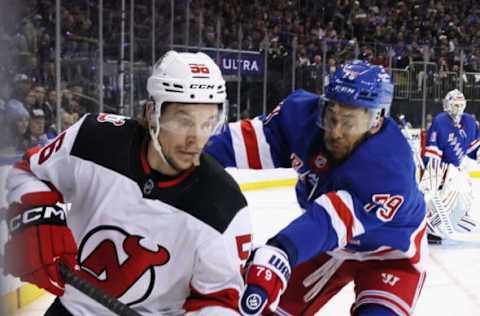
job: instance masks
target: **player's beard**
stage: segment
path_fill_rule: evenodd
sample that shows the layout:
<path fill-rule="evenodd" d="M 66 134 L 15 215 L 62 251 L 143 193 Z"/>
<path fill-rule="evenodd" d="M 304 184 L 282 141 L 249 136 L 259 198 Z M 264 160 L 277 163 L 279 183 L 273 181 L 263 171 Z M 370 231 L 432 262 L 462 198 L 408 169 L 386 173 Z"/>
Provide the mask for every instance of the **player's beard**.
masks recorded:
<path fill-rule="evenodd" d="M 183 172 L 183 171 L 187 170 L 193 166 L 199 166 L 200 164 L 200 156 L 201 154 L 193 156 L 192 163 L 186 167 L 182 167 L 177 164 L 174 159 L 173 159 L 167 155 L 164 154 L 165 159 L 168 164 L 176 171 L 179 173 Z"/>
<path fill-rule="evenodd" d="M 368 131 L 363 134 L 355 141 L 349 146 L 350 148 L 342 155 L 334 155 L 333 152 L 328 149 L 328 145 L 326 144 L 330 143 L 335 142 L 334 140 L 330 139 L 324 139 L 328 155 L 335 165 L 340 165 L 350 157 L 359 145 L 369 138 L 371 135 L 370 131 Z"/>

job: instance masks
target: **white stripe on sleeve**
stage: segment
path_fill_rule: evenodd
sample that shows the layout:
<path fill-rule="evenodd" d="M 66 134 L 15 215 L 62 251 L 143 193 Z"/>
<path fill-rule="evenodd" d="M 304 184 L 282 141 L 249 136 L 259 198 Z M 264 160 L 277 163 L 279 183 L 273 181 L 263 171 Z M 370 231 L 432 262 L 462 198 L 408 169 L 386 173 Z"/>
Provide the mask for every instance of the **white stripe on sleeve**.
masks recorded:
<path fill-rule="evenodd" d="M 232 139 L 232 143 L 236 162 L 236 168 L 249 168 L 245 144 L 244 142 L 240 123 L 242 122 L 238 122 L 230 123 L 229 125 Z"/>
<path fill-rule="evenodd" d="M 257 118 L 250 120 L 255 130 L 255 134 L 256 134 L 259 152 L 260 159 L 262 167 L 262 169 L 270 169 L 274 168 L 273 160 L 271 155 L 270 146 L 267 141 L 263 129 L 263 121 Z"/>

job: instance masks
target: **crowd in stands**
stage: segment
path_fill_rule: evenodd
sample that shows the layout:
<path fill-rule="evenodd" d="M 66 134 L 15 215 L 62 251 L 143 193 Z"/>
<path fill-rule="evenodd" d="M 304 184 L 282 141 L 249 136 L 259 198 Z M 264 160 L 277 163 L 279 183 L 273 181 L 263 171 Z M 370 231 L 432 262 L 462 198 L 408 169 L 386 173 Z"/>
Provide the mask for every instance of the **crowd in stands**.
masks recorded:
<path fill-rule="evenodd" d="M 404 69 L 424 60 L 425 54 L 435 66 L 436 76 L 441 80 L 443 74 L 459 70 L 461 61 L 465 72 L 480 72 L 480 2 L 473 0 L 458 1 L 442 0 L 429 1 L 413 0 L 288 0 L 247 0 L 239 1 L 217 0 L 180 0 L 175 2 L 173 43 L 207 47 L 238 48 L 245 50 L 264 51 L 266 34 L 268 39 L 269 95 L 269 103 L 274 104 L 290 92 L 291 70 L 295 67 L 297 71 L 296 87 L 319 92 L 329 75 L 346 60 L 356 57 L 387 67 Z M 55 0 L 17 0 L 4 2 L 0 11 L 0 114 L 3 144 L 14 145 L 22 149 L 44 141 L 60 131 L 57 127 L 55 53 Z M 118 67 L 107 67 L 104 82 L 99 83 L 97 71 L 99 46 L 98 33 L 98 1 L 61 0 L 61 7 L 61 111 L 62 129 L 72 123 L 87 112 L 98 111 L 98 90 L 103 89 L 107 111 L 115 112 L 118 101 Z M 134 59 L 139 64 L 150 65 L 152 61 L 151 31 L 152 27 L 151 0 L 135 0 L 135 34 Z M 104 0 L 104 59 L 106 64 L 119 65 L 122 14 L 119 0 Z M 157 0 L 156 4 L 155 27 L 155 55 L 159 56 L 170 47 L 170 0 Z M 253 79 L 243 81 L 245 94 L 259 95 L 257 82 Z M 144 80 L 137 80 L 136 92 L 137 100 L 145 99 Z M 129 18 L 125 19 L 126 57 L 130 48 L 128 42 Z M 221 23 L 221 32 L 217 35 L 217 20 Z M 186 12 L 187 4 L 190 11 L 188 22 Z M 128 14 L 130 1 L 126 1 Z M 461 60 L 461 50 L 466 54 Z"/>

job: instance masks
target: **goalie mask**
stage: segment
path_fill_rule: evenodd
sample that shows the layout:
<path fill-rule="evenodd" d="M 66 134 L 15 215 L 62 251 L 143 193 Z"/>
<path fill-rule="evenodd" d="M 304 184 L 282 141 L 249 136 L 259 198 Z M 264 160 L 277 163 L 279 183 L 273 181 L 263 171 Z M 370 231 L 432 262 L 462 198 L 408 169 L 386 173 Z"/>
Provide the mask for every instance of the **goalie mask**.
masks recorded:
<path fill-rule="evenodd" d="M 443 101 L 443 110 L 447 113 L 456 126 L 460 123 L 461 118 L 466 106 L 466 100 L 462 92 L 456 89 L 447 93 L 446 97 Z"/>
<path fill-rule="evenodd" d="M 337 69 L 326 88 L 324 98 L 327 104 L 337 103 L 366 109 L 368 113 L 368 121 L 364 123 L 361 132 L 366 132 L 370 129 L 378 126 L 380 117 L 388 115 L 393 97 L 393 84 L 390 76 L 383 66 L 372 65 L 367 62 L 358 60 L 354 60 Z M 333 123 L 341 125 L 344 133 L 349 133 L 349 128 L 359 132 L 358 125 L 353 122 L 330 122 L 324 112 L 323 108 L 319 122 L 320 127 L 324 129 L 329 129 Z"/>
<path fill-rule="evenodd" d="M 149 119 L 151 122 L 148 128 L 154 147 L 163 159 L 166 161 L 165 157 L 158 139 L 160 129 L 168 129 L 180 133 L 187 131 L 195 130 L 201 133 L 212 133 L 216 125 L 222 122 L 223 112 L 223 107 L 226 97 L 226 91 L 225 82 L 219 68 L 210 57 L 203 53 L 179 53 L 175 51 L 169 51 L 160 59 L 156 63 L 153 67 L 153 71 L 147 82 L 147 90 L 149 94 L 154 101 L 154 109 Z M 199 128 L 195 129 L 191 126 L 181 121 L 181 118 L 177 118 L 172 122 L 163 122 L 160 125 L 160 118 L 162 111 L 162 107 L 167 103 L 196 104 L 217 104 L 219 107 L 219 114 L 214 124 L 209 124 L 209 128 Z M 180 125 L 183 128 L 176 128 Z"/>

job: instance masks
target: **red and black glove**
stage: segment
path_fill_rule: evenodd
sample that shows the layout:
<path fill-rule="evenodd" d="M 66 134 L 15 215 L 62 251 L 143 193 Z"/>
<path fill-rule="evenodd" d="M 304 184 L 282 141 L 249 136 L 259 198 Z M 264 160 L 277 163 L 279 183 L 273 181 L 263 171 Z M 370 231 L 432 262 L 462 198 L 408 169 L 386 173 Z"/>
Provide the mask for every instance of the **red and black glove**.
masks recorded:
<path fill-rule="evenodd" d="M 60 193 L 55 192 L 39 192 L 26 194 L 22 198 L 22 203 L 12 203 L 7 212 L 7 219 L 8 227 L 11 237 L 5 247 L 5 274 L 11 274 L 19 278 L 23 281 L 31 283 L 45 289 L 54 295 L 61 296 L 64 292 L 64 283 L 60 277 L 58 262 L 62 261 L 73 271 L 77 266 L 76 255 L 78 250 L 71 231 L 66 224 L 66 216 L 65 211 L 54 203 L 55 195 Z M 47 203 L 42 205 L 42 201 Z"/>

